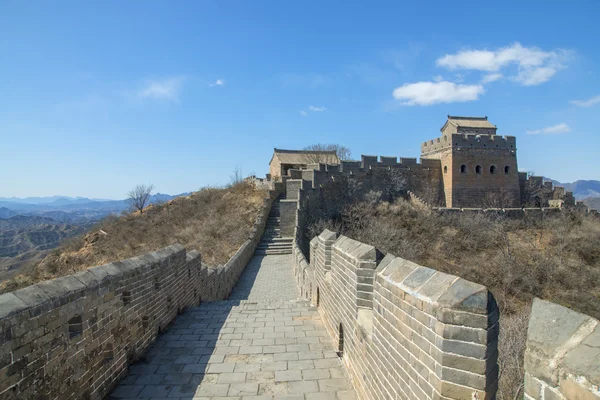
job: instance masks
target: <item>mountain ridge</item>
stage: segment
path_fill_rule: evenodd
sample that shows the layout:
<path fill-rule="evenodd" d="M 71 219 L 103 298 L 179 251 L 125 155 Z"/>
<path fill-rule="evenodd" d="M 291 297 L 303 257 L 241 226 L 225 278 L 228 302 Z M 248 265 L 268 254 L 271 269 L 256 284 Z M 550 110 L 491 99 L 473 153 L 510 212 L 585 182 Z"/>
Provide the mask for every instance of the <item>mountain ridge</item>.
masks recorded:
<path fill-rule="evenodd" d="M 571 191 L 577 200 L 583 200 L 589 198 L 600 197 L 600 180 L 578 180 L 574 182 L 570 183 L 564 183 L 554 180 L 550 179 L 555 186 L 559 186 L 564 187 L 566 191 Z"/>

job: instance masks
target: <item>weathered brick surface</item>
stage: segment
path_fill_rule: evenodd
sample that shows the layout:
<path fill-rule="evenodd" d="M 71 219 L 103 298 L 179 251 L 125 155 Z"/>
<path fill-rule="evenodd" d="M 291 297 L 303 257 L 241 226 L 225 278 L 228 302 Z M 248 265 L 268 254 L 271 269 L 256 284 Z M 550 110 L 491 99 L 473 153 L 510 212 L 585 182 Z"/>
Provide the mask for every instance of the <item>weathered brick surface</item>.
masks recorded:
<path fill-rule="evenodd" d="M 535 298 L 532 308 L 528 331 L 527 348 L 525 355 L 525 383 L 524 387 L 526 399 L 567 400 L 588 400 L 600 399 L 600 325 L 599 321 L 556 304 Z"/>
<path fill-rule="evenodd" d="M 310 243 L 310 266 L 297 254 L 295 272 L 302 292 L 316 304 L 326 327 L 352 377 L 359 397 L 365 399 L 470 399 L 492 399 L 496 394 L 498 372 L 497 364 L 498 310 L 493 297 L 485 287 L 413 263 L 392 255 L 379 260 L 375 248 L 329 231 L 325 231 Z"/>
<path fill-rule="evenodd" d="M 225 265 L 213 268 L 202 265 L 200 254 L 196 251 L 187 252 L 179 243 L 145 255 L 92 268 L 76 274 L 43 282 L 0 296 L 0 399 L 101 399 L 127 374 L 128 366 L 141 358 L 147 349 L 180 312 L 205 300 L 223 300 L 229 295 L 260 240 L 275 192 L 266 200 L 249 238 Z"/>

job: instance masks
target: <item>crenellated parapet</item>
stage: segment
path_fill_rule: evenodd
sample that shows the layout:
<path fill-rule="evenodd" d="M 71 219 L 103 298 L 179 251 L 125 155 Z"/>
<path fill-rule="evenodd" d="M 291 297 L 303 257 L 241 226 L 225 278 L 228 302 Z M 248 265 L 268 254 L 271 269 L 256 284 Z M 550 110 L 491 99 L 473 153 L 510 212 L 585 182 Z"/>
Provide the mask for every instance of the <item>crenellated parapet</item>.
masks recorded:
<path fill-rule="evenodd" d="M 524 387 L 525 399 L 530 400 L 553 399 L 551 400 L 600 399 L 600 322 L 593 318 L 553 303 L 534 298 L 527 334 L 527 348 L 525 354 L 525 382 Z"/>
<path fill-rule="evenodd" d="M 516 136 L 511 136 L 476 134 L 453 134 L 451 135 L 445 135 L 422 143 L 421 148 L 421 154 L 424 156 L 440 151 L 448 149 L 461 147 L 483 149 L 507 149 L 516 150 Z"/>
<path fill-rule="evenodd" d="M 298 279 L 302 292 L 316 304 L 329 334 L 351 376 L 360 399 L 399 398 L 414 399 L 494 399 L 498 380 L 497 349 L 499 311 L 494 298 L 485 287 L 411 262 L 389 254 L 384 256 L 374 247 L 326 230 L 310 242 L 310 264 L 296 267 L 296 274 L 303 273 L 302 279 Z"/>

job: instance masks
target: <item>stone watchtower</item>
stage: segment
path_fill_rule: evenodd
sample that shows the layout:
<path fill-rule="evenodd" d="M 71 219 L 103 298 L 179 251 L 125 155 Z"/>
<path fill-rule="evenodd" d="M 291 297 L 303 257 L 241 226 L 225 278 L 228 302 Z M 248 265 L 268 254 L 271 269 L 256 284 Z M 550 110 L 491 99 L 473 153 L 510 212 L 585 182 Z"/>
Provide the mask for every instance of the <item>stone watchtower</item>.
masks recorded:
<path fill-rule="evenodd" d="M 428 159 L 440 159 L 441 163 L 446 207 L 519 207 L 521 202 L 516 153 L 516 138 L 512 136 L 496 136 L 497 127 L 489 122 L 487 117 L 463 117 L 450 115 L 441 129 L 442 136 L 421 144 L 421 157 Z"/>

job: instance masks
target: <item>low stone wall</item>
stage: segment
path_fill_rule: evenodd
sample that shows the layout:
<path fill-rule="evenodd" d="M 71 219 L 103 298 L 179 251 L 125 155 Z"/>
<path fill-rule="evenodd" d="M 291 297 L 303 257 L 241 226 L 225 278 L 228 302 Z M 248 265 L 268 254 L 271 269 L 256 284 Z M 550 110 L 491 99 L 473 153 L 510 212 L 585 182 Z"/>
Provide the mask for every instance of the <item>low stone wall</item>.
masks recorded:
<path fill-rule="evenodd" d="M 528 331 L 527 346 L 525 357 L 525 398 L 539 400 L 587 400 L 600 399 L 600 321 L 555 304 L 535 298 L 532 308 Z"/>
<path fill-rule="evenodd" d="M 483 286 L 412 263 L 401 258 L 389 255 L 382 259 L 382 255 L 373 247 L 326 230 L 310 243 L 310 265 L 296 255 L 295 272 L 302 291 L 317 305 L 329 334 L 338 347 L 340 355 L 352 378 L 360 399 L 493 399 L 496 393 L 498 373 L 497 362 L 498 309 L 491 293 Z"/>
<path fill-rule="evenodd" d="M 187 252 L 181 245 L 176 244 L 150 254 L 91 268 L 76 274 L 43 282 L 0 296 L 0 399 L 102 399 L 127 373 L 128 365 L 136 362 L 176 316 L 190 306 L 198 305 L 201 301 L 226 299 L 260 241 L 275 192 L 265 202 L 249 238 L 225 265 L 214 268 L 202 266 L 200 254 L 196 251 Z"/>
<path fill-rule="evenodd" d="M 573 210 L 573 208 L 546 207 L 542 208 L 454 208 L 434 207 L 431 209 L 443 214 L 463 214 L 467 213 L 472 214 L 488 214 L 501 216 L 514 219 L 518 219 L 529 218 L 538 219 L 553 216 L 557 216 L 561 214 L 561 212 Z M 582 206 L 579 210 L 596 217 L 600 216 L 598 212 L 599 211 Z"/>

